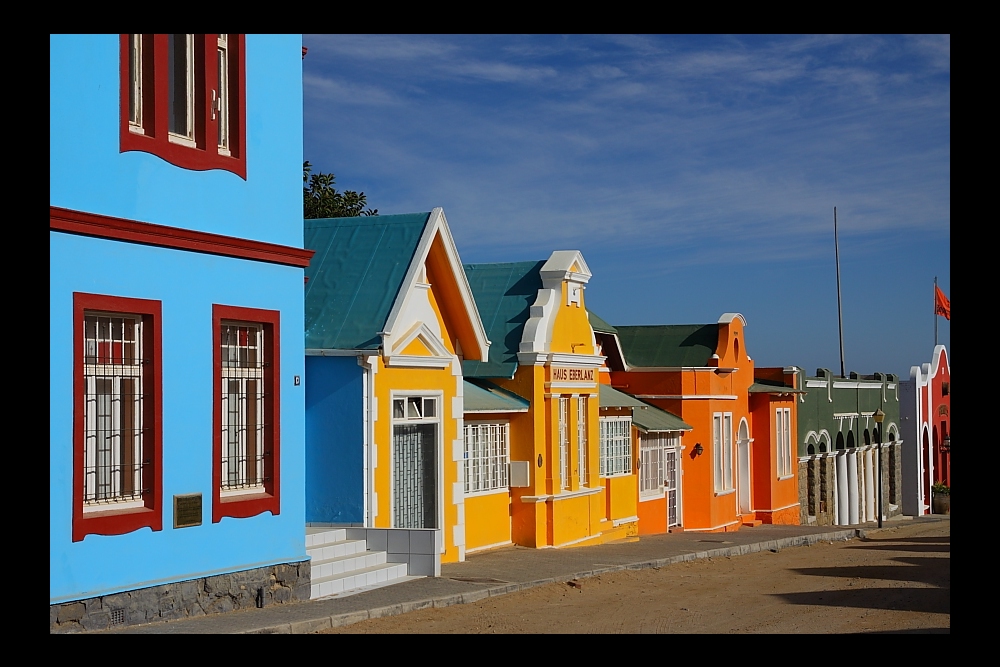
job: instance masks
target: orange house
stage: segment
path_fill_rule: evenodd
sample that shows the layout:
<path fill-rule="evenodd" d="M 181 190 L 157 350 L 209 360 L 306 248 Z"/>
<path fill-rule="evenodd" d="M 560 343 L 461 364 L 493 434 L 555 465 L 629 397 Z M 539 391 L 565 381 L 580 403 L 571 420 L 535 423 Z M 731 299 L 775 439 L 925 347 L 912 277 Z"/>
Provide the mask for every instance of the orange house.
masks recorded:
<path fill-rule="evenodd" d="M 775 373 L 767 370 L 757 382 L 753 362 L 747 353 L 744 339 L 745 319 L 739 313 L 725 313 L 716 324 L 689 325 L 616 326 L 615 340 L 621 354 L 607 353 L 612 386 L 679 417 L 693 429 L 684 435 L 682 503 L 684 529 L 699 531 L 732 531 L 762 523 L 798 523 L 798 480 L 793 444 L 797 426 L 794 394 L 800 391 Z"/>

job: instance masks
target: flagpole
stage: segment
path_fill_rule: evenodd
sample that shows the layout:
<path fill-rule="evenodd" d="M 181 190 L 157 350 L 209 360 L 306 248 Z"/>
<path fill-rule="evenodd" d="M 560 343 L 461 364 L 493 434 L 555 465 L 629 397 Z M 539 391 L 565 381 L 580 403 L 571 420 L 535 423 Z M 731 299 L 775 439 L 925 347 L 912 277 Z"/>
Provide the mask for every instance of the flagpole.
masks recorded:
<path fill-rule="evenodd" d="M 934 281 L 934 295 L 935 299 L 934 304 L 934 345 L 936 349 L 938 342 L 938 329 L 937 296 L 937 276 L 935 276 Z"/>
<path fill-rule="evenodd" d="M 845 368 L 843 334 L 840 273 L 839 256 L 839 245 L 837 233 L 837 216 L 836 207 L 834 207 L 835 254 L 836 258 L 837 291 L 838 301 L 838 317 L 840 341 L 840 353 L 841 377 L 846 377 Z"/>

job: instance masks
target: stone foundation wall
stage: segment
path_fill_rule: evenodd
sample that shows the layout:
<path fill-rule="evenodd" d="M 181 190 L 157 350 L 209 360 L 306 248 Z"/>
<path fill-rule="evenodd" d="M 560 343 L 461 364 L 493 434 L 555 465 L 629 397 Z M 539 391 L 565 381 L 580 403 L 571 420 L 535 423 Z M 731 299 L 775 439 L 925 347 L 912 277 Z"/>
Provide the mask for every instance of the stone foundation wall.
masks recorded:
<path fill-rule="evenodd" d="M 833 497 L 834 489 L 834 472 L 835 462 L 833 457 L 827 454 L 821 454 L 799 463 L 799 486 L 800 518 L 801 525 L 834 525 L 835 521 Z"/>
<path fill-rule="evenodd" d="M 265 606 L 310 600 L 311 560 L 300 561 L 134 590 L 54 605 L 50 605 L 50 633 L 60 633 L 96 630 L 170 620 Z"/>

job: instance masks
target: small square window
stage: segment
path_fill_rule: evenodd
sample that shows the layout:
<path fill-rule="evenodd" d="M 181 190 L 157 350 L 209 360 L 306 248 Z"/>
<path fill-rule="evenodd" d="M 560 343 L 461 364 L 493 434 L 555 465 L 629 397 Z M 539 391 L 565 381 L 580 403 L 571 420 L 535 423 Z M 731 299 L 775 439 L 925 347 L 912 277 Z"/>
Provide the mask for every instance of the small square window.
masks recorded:
<path fill-rule="evenodd" d="M 418 419 L 422 417 L 421 402 L 422 404 L 421 398 L 417 397 L 411 397 L 407 399 L 407 418 L 412 419 Z"/>

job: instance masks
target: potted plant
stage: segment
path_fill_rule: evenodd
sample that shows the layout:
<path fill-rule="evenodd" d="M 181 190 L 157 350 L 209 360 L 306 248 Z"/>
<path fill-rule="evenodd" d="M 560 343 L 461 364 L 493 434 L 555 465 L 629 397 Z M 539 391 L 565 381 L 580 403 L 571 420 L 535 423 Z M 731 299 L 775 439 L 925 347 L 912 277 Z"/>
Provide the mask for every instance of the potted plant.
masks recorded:
<path fill-rule="evenodd" d="M 935 514 L 950 514 L 950 488 L 942 483 L 937 481 L 932 487 L 932 512 Z"/>

